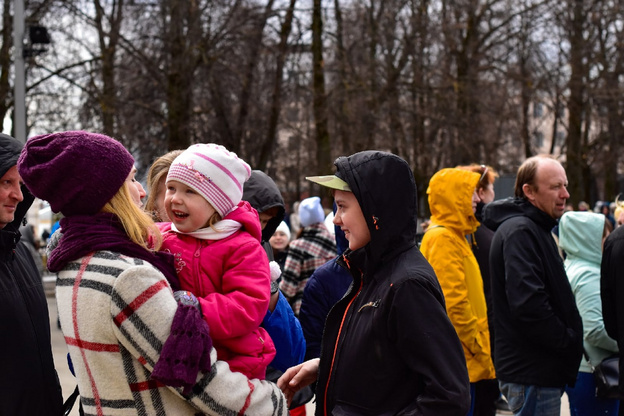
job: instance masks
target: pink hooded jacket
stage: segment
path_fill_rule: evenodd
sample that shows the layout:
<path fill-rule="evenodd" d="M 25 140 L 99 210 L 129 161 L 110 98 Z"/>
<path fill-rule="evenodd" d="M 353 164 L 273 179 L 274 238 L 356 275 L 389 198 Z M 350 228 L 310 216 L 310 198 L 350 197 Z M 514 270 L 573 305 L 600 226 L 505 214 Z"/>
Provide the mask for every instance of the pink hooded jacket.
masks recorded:
<path fill-rule="evenodd" d="M 209 326 L 211 336 L 218 355 L 218 359 L 227 361 L 233 371 L 238 371 L 252 378 L 264 379 L 267 367 L 275 355 L 275 347 L 269 335 L 260 325 L 267 312 L 270 298 L 270 272 L 268 258 L 261 244 L 261 229 L 258 214 L 245 200 L 224 218 L 242 223 L 241 228 L 232 235 L 220 240 L 207 240 L 177 233 L 171 230 L 171 223 L 160 223 L 159 227 L 163 235 L 163 244 L 161 249 L 171 252 L 175 257 L 176 268 L 182 289 L 194 293 L 200 301 L 204 318 Z"/>

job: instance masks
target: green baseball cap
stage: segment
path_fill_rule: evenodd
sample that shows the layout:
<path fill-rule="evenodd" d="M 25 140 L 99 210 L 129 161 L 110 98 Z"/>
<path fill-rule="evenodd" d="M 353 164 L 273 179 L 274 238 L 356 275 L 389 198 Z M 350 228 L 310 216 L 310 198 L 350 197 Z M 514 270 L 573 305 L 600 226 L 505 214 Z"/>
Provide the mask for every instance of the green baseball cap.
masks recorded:
<path fill-rule="evenodd" d="M 343 191 L 352 192 L 349 186 L 345 181 L 334 175 L 327 175 L 323 176 L 316 176 L 306 177 L 307 180 L 314 182 L 322 186 L 334 189 Z"/>

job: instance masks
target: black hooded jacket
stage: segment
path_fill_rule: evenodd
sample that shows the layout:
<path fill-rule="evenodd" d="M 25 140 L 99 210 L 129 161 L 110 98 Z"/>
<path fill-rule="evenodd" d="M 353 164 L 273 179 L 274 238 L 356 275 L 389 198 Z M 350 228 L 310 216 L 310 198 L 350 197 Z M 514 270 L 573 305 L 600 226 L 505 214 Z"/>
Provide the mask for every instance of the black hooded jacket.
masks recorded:
<path fill-rule="evenodd" d="M 265 227 L 262 231 L 262 243 L 268 256 L 270 261 L 274 260 L 273 252 L 268 242 L 271 237 L 283 219 L 285 211 L 285 205 L 279 189 L 273 180 L 263 172 L 258 170 L 253 170 L 249 179 L 244 185 L 242 199 L 250 203 L 250 205 L 260 213 L 272 208 L 277 208 L 277 214 L 270 219 Z"/>
<path fill-rule="evenodd" d="M 20 241 L 19 226 L 34 198 L 22 185 L 24 200 L 18 204 L 13 221 L 0 230 L 0 334 L 2 338 L 0 348 L 0 415 L 57 415 L 61 414 L 62 398 L 61 389 L 54 365 L 51 347 L 50 324 L 47 303 L 39 273 L 27 248 Z M 22 146 L 18 141 L 0 133 L 0 178 L 12 167 L 16 165 Z"/>
<path fill-rule="evenodd" d="M 545 387 L 574 386 L 582 354 L 582 323 L 564 266 L 551 232 L 557 221 L 524 199 L 509 198 L 487 204 L 483 213 L 484 225 L 496 231 L 491 245 L 490 258 L 491 287 L 494 310 L 495 334 L 495 366 L 498 379 L 507 382 Z"/>
<path fill-rule="evenodd" d="M 336 159 L 337 175 L 348 183 L 359 203 L 370 230 L 371 240 L 366 246 L 354 251 L 347 250 L 339 262 L 350 270 L 354 282 L 347 294 L 333 307 L 328 316 L 323 337 L 317 389 L 316 415 L 462 415 L 467 413 L 470 404 L 468 376 L 462 346 L 446 313 L 443 294 L 433 270 L 418 249 L 416 242 L 416 190 L 412 172 L 405 161 L 392 154 L 376 151 L 366 151 Z"/>
<path fill-rule="evenodd" d="M 604 322 L 605 328 L 609 336 L 617 341 L 620 352 L 624 350 L 624 301 L 624 280 L 621 273 L 624 269 L 624 226 L 620 226 L 613 231 L 605 241 L 601 267 L 601 286 L 600 290 Z M 619 379 L 619 388 L 621 393 L 624 393 L 624 360 L 620 358 Z"/>

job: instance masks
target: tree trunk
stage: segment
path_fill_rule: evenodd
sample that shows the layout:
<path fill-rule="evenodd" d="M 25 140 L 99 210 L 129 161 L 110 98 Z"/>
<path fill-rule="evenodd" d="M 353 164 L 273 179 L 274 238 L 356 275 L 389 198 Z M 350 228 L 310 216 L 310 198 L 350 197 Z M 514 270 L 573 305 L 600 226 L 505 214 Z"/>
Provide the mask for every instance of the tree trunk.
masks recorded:
<path fill-rule="evenodd" d="M 583 0 L 571 0 L 572 14 L 572 20 L 570 24 L 570 62 L 571 76 L 569 82 L 570 97 L 568 105 L 569 119 L 569 130 L 566 153 L 567 160 L 566 169 L 569 186 L 570 199 L 575 207 L 580 200 L 587 200 L 588 195 L 584 195 L 584 187 L 583 162 L 581 145 L 582 139 L 582 130 L 585 86 L 583 81 L 585 74 L 583 61 L 584 57 L 585 43 L 583 37 L 584 21 Z"/>
<path fill-rule="evenodd" d="M 277 138 L 277 130 L 279 118 L 281 111 L 281 100 L 283 80 L 283 70 L 288 50 L 288 39 L 292 29 L 292 25 L 296 0 L 290 0 L 289 6 L 280 34 L 280 41 L 277 58 L 271 103 L 267 135 L 261 149 L 258 165 L 258 169 L 264 170 L 273 153 L 273 148 Z"/>
<path fill-rule="evenodd" d="M 168 0 L 170 18 L 168 51 L 169 55 L 169 67 L 167 75 L 167 121 L 169 140 L 169 150 L 185 149 L 192 143 L 190 124 L 192 107 L 193 103 L 191 86 L 196 66 L 196 62 L 193 52 L 193 42 L 199 42 L 200 36 L 197 26 L 198 12 L 196 2 L 187 0 Z"/>
<path fill-rule="evenodd" d="M 323 48 L 323 30 L 321 0 L 313 0 L 312 37 L 313 77 L 313 108 L 315 131 L 316 147 L 316 159 L 317 163 L 316 170 L 317 174 L 325 174 L 334 170 L 331 162 L 330 143 L 327 115 L 327 100 L 325 90 Z"/>
<path fill-rule="evenodd" d="M 12 61 L 11 52 L 13 44 L 12 40 L 13 28 L 13 19 L 10 12 L 12 0 L 3 0 L 2 23 L 1 37 L 0 56 L 0 120 L 4 120 L 11 105 L 13 100 L 9 79 Z M 1 126 L 0 131 L 2 131 Z"/>
<path fill-rule="evenodd" d="M 100 48 L 101 60 L 102 91 L 99 94 L 99 102 L 102 120 L 103 133 L 116 138 L 115 122 L 117 105 L 116 106 L 115 59 L 120 33 L 121 24 L 123 17 L 124 0 L 120 0 L 112 2 L 112 10 L 110 16 L 106 16 L 105 11 L 99 0 L 95 0 L 94 4 L 96 12 L 95 22 L 98 34 Z M 110 27 L 107 34 L 104 21 L 105 19 Z"/>
<path fill-rule="evenodd" d="M 243 84 L 240 99 L 240 105 L 237 123 L 235 127 L 237 131 L 233 134 L 235 142 L 233 147 L 240 150 L 242 141 L 246 131 L 247 118 L 249 111 L 249 104 L 254 78 L 254 74 L 259 61 L 258 57 L 263 45 L 262 39 L 267 20 L 273 11 L 273 6 L 274 0 L 269 0 L 265 7 L 264 12 L 255 26 L 255 30 L 252 36 L 253 41 L 250 46 L 251 48 L 247 63 L 247 69 L 243 80 Z M 258 168 L 262 170 L 265 168 L 266 162 L 262 163 L 262 153 L 259 161 Z M 267 146 L 267 142 L 272 140 L 271 136 L 267 136 L 263 149 Z M 278 71 L 281 77 L 281 68 Z M 272 143 L 268 144 L 270 150 Z M 281 90 L 281 78 L 279 81 Z M 283 56 L 281 66 L 283 67 Z M 292 15 L 290 19 L 292 23 Z"/>
<path fill-rule="evenodd" d="M 343 22 L 341 6 L 339 0 L 334 0 L 336 27 L 336 41 L 338 73 L 338 84 L 335 92 L 338 112 L 336 121 L 342 149 L 342 154 L 349 155 L 353 153 L 349 130 L 351 117 L 349 107 L 348 94 L 349 96 L 349 87 L 347 77 L 347 70 L 348 66 L 347 55 L 344 44 L 343 35 Z"/>

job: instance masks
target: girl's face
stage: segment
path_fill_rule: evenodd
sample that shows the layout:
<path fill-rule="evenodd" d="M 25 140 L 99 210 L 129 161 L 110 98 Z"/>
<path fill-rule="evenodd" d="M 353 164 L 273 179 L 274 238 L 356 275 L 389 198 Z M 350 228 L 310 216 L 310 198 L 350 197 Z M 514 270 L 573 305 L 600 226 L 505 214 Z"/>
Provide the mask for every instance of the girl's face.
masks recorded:
<path fill-rule="evenodd" d="M 276 231 L 272 236 L 269 241 L 270 244 L 273 249 L 278 252 L 285 250 L 289 243 L 289 240 L 287 234 L 281 231 Z"/>
<path fill-rule="evenodd" d="M 188 233 L 204 228 L 208 225 L 209 220 L 216 211 L 207 200 L 193 189 L 180 182 L 172 180 L 166 183 L 167 188 L 164 201 L 167 214 L 169 218 L 175 225 L 179 231 Z"/>
<path fill-rule="evenodd" d="M 137 171 L 136 167 L 133 167 L 130 172 L 126 180 L 127 186 L 133 201 L 138 207 L 142 207 L 143 205 L 142 199 L 146 196 L 146 193 L 140 182 L 135 179 L 135 176 Z"/>
<path fill-rule="evenodd" d="M 475 213 L 477 208 L 477 205 L 481 200 L 478 194 L 477 190 L 476 188 L 473 192 L 472 199 L 471 198 L 472 209 L 473 213 Z"/>

